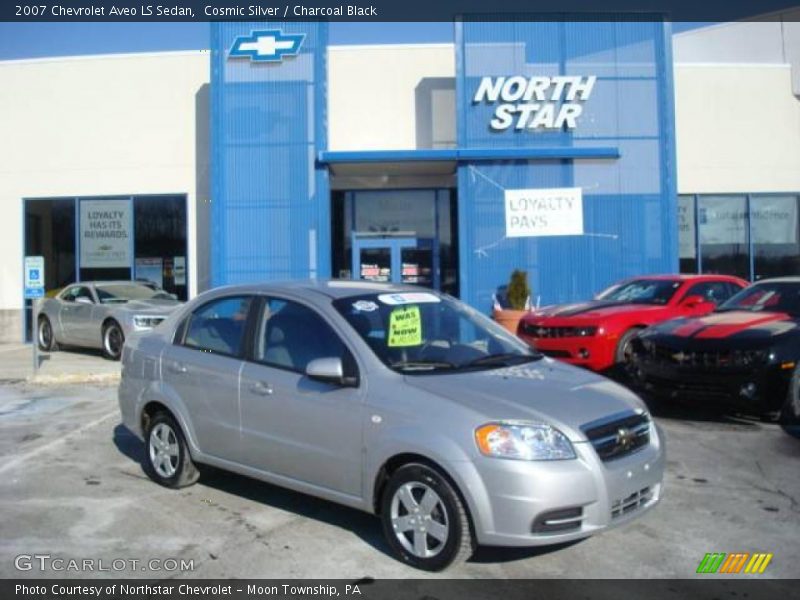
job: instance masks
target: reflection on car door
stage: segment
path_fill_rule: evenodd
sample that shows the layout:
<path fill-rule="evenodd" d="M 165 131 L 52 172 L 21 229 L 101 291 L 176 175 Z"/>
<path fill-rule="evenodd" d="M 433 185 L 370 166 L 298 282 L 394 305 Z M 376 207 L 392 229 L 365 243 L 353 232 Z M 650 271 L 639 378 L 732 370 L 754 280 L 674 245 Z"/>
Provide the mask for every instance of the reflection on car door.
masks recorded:
<path fill-rule="evenodd" d="M 245 363 L 241 378 L 242 437 L 244 464 L 356 497 L 362 496 L 361 481 L 362 421 L 363 405 L 362 388 L 344 387 L 312 380 L 304 374 L 307 363 L 316 358 L 338 357 L 343 359 L 347 372 L 357 376 L 355 362 L 346 346 L 322 316 L 307 306 L 288 300 L 273 298 L 262 300 L 258 325 L 255 330 L 253 361 Z"/>
<path fill-rule="evenodd" d="M 64 334 L 66 344 L 97 345 L 100 339 L 99 326 L 95 327 L 92 320 L 92 314 L 96 307 L 94 296 L 88 286 L 79 285 L 72 288 L 62 304 L 60 315 L 60 319 Z M 78 298 L 87 299 L 90 303 L 79 302 Z"/>
<path fill-rule="evenodd" d="M 175 392 L 191 414 L 198 446 L 203 453 L 227 460 L 236 461 L 239 455 L 240 441 L 239 388 L 239 379 L 246 336 L 248 312 L 252 302 L 252 296 L 230 296 L 212 300 L 195 310 L 189 317 L 181 339 L 166 347 L 162 355 L 162 379 L 167 388 Z"/>

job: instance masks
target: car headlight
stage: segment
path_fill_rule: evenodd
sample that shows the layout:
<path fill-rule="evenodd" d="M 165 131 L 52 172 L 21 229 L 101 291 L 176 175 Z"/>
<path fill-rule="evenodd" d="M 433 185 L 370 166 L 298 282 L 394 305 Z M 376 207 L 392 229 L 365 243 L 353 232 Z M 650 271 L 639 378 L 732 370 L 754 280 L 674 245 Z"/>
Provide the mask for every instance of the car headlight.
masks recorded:
<path fill-rule="evenodd" d="M 155 327 L 161 323 L 165 318 L 161 316 L 136 315 L 133 319 L 134 326 L 139 329 L 150 329 Z"/>
<path fill-rule="evenodd" d="M 560 460 L 577 458 L 572 445 L 563 433 L 546 423 L 534 422 L 496 422 L 486 424 L 478 428 L 475 432 L 476 443 L 481 453 L 487 456 L 523 460 Z"/>

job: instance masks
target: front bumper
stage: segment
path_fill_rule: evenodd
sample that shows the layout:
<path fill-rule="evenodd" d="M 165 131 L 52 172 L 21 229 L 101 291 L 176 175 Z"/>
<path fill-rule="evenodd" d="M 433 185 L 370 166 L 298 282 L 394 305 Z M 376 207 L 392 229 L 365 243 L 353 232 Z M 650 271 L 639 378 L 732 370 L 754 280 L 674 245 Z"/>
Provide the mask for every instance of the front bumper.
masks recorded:
<path fill-rule="evenodd" d="M 539 338 L 520 332 L 519 337 L 531 345 L 538 351 L 547 356 L 573 365 L 587 368 L 596 371 L 600 371 L 610 368 L 614 363 L 614 352 L 616 340 L 610 340 L 601 336 L 550 338 Z"/>
<path fill-rule="evenodd" d="M 474 461 L 453 464 L 458 481 L 470 508 L 479 544 L 501 546 L 535 546 L 555 544 L 583 538 L 625 523 L 641 515 L 659 502 L 662 492 L 662 481 L 665 463 L 665 449 L 663 435 L 654 424 L 650 444 L 627 456 L 606 462 L 601 461 L 590 443 L 574 443 L 577 459 L 558 461 L 524 461 L 482 457 Z"/>
<path fill-rule="evenodd" d="M 701 402 L 705 404 L 727 406 L 756 414 L 779 409 L 784 403 L 792 370 L 780 370 L 779 365 L 770 365 L 749 369 L 684 367 L 675 365 L 665 365 L 637 359 L 635 368 L 640 382 L 648 392 L 661 396 L 680 398 Z"/>

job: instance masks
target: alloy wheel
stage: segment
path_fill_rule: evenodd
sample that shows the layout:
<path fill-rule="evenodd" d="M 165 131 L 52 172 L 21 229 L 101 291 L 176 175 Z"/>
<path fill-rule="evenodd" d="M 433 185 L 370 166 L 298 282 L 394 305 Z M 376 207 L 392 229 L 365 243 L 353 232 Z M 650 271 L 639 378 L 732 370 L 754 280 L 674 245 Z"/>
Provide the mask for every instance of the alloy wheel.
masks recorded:
<path fill-rule="evenodd" d="M 39 326 L 39 344 L 40 348 L 47 349 L 51 348 L 52 338 L 52 327 L 47 319 L 41 319 Z"/>
<path fill-rule="evenodd" d="M 116 357 L 120 354 L 123 341 L 121 331 L 117 325 L 111 325 L 106 329 L 104 339 L 105 350 L 109 356 Z"/>
<path fill-rule="evenodd" d="M 424 483 L 415 481 L 406 483 L 399 487 L 392 497 L 390 511 L 391 524 L 396 538 L 408 552 L 419 558 L 430 558 L 440 553 L 445 546 L 449 533 L 449 527 L 447 511 L 441 498 L 433 489 Z"/>
<path fill-rule="evenodd" d="M 166 479 L 173 477 L 177 471 L 179 459 L 179 448 L 177 436 L 171 427 L 165 423 L 158 423 L 151 431 L 149 439 L 149 455 L 151 464 L 158 475 Z"/>

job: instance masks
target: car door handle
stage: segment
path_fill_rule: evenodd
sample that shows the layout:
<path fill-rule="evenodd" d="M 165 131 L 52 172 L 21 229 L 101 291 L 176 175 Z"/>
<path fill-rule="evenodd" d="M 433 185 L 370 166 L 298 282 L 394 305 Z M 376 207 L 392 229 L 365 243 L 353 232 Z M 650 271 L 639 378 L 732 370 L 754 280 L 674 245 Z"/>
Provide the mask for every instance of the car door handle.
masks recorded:
<path fill-rule="evenodd" d="M 255 382 L 250 387 L 250 391 L 256 394 L 261 395 L 271 395 L 273 392 L 273 388 L 269 383 L 263 382 Z"/>
<path fill-rule="evenodd" d="M 169 364 L 169 370 L 174 373 L 180 374 L 187 373 L 188 369 L 186 365 L 182 363 L 174 362 Z"/>

